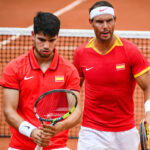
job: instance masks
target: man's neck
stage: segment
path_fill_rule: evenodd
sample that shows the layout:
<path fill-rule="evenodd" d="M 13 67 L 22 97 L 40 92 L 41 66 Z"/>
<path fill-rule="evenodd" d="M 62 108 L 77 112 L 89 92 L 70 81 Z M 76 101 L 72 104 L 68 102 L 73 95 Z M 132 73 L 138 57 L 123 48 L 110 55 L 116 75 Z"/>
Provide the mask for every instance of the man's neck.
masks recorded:
<path fill-rule="evenodd" d="M 54 54 L 52 55 L 51 56 L 47 58 L 43 57 L 38 56 L 40 55 L 35 55 L 37 61 L 40 67 L 44 74 L 49 67 L 54 57 Z"/>
<path fill-rule="evenodd" d="M 99 52 L 103 55 L 104 55 L 108 52 L 115 42 L 116 40 L 116 38 L 113 34 L 113 37 L 111 39 L 107 40 L 99 40 L 97 37 L 94 41 L 94 45 Z"/>

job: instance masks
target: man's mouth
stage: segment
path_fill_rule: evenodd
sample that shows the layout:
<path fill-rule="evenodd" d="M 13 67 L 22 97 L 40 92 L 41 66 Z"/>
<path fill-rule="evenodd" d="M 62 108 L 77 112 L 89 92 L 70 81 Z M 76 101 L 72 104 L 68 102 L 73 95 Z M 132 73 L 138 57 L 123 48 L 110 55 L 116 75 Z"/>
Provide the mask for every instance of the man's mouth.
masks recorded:
<path fill-rule="evenodd" d="M 102 32 L 101 35 L 105 37 L 109 35 L 110 32 L 108 31 L 104 32 Z"/>

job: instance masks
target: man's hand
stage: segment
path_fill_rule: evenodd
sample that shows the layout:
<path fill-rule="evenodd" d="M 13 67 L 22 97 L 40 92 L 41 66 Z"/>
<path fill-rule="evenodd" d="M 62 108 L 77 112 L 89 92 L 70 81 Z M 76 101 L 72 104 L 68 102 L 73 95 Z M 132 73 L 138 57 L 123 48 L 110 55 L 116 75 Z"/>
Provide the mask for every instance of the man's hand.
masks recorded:
<path fill-rule="evenodd" d="M 33 130 L 31 134 L 31 138 L 33 139 L 35 143 L 41 147 L 45 147 L 49 145 L 50 145 L 50 139 L 58 133 L 64 130 L 65 129 L 62 122 L 61 122 L 57 123 L 57 124 L 53 126 L 49 124 L 43 124 L 43 127 L 37 128 Z"/>
<path fill-rule="evenodd" d="M 35 143 L 41 147 L 45 147 L 49 145 L 50 145 L 50 139 L 47 133 L 43 132 L 43 129 L 41 128 L 37 128 L 33 130 L 31 134 L 31 137 Z"/>
<path fill-rule="evenodd" d="M 58 133 L 64 130 L 65 130 L 64 126 L 62 122 L 58 122 L 58 123 L 53 126 L 54 125 L 44 124 L 42 130 L 45 136 L 47 136 L 49 139 L 56 135 Z"/>

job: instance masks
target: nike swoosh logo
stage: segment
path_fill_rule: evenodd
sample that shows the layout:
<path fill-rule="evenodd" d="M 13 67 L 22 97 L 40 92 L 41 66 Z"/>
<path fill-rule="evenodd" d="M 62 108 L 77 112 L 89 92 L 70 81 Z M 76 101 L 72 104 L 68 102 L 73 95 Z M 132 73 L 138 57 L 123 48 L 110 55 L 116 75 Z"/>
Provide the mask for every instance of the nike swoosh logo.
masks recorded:
<path fill-rule="evenodd" d="M 35 76 L 30 76 L 32 77 L 24 77 L 24 80 L 28 80 L 33 78 Z"/>
<path fill-rule="evenodd" d="M 99 10 L 99 12 L 102 12 L 108 9 L 107 8 Z"/>
<path fill-rule="evenodd" d="M 23 126 L 26 127 L 29 129 L 31 128 L 28 126 Z"/>
<path fill-rule="evenodd" d="M 88 71 L 92 69 L 94 67 L 89 67 L 91 68 L 86 68 L 86 71 Z"/>

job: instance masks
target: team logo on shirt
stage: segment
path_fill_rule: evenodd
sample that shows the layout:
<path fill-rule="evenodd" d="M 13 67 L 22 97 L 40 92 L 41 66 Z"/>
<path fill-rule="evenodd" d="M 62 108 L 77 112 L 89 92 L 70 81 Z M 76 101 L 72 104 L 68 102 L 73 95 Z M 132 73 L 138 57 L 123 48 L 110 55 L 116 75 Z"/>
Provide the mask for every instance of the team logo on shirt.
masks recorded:
<path fill-rule="evenodd" d="M 116 64 L 116 70 L 125 70 L 125 64 L 123 63 L 121 64 Z"/>
<path fill-rule="evenodd" d="M 55 76 L 55 82 L 64 82 L 64 76 L 62 75 L 59 75 Z"/>

